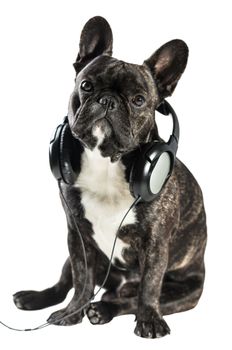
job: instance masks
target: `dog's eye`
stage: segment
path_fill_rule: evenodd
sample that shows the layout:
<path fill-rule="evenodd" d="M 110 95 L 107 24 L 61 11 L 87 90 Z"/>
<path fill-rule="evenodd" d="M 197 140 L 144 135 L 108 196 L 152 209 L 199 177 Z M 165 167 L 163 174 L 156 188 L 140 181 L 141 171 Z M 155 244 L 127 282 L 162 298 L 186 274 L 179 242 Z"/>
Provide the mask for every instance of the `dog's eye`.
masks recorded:
<path fill-rule="evenodd" d="M 145 103 L 145 99 L 142 95 L 139 95 L 135 96 L 132 100 L 133 104 L 139 107 L 140 107 Z"/>
<path fill-rule="evenodd" d="M 91 92 L 93 89 L 93 85 L 90 81 L 84 80 L 81 84 L 81 89 L 87 92 Z"/>

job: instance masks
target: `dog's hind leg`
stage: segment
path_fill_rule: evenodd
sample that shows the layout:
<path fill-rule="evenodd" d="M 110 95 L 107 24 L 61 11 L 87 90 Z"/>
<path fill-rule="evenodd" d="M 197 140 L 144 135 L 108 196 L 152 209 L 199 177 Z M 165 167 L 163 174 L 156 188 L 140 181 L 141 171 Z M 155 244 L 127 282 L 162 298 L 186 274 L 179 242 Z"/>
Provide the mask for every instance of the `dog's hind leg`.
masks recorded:
<path fill-rule="evenodd" d="M 97 324 L 104 324 L 112 320 L 114 317 L 122 315 L 131 314 L 136 314 L 137 310 L 138 297 L 133 297 L 131 298 L 124 298 L 112 299 L 112 301 L 102 301 L 91 303 L 90 306 L 87 311 L 87 316 L 92 324 L 96 325 Z"/>
<path fill-rule="evenodd" d="M 165 277 L 163 283 L 160 299 L 160 310 L 162 315 L 166 315 L 179 312 L 186 311 L 196 306 L 202 293 L 204 278 L 204 267 L 203 264 L 201 270 L 196 272 L 190 271 L 184 275 L 183 272 L 169 273 Z M 104 295 L 101 301 L 97 302 L 91 304 L 87 312 L 87 316 L 92 324 L 103 324 L 111 321 L 114 317 L 127 314 L 137 314 L 137 306 L 138 300 L 137 296 L 138 292 L 139 284 L 138 282 L 126 282 L 118 292 L 118 296 L 115 298 L 104 300 Z"/>
<path fill-rule="evenodd" d="M 110 290 L 106 291 L 102 296 L 101 301 L 97 302 L 91 303 L 87 311 L 87 316 L 92 324 L 103 324 L 111 321 L 114 317 L 122 315 L 131 314 L 136 314 L 137 310 L 137 306 L 138 300 L 137 296 L 139 284 L 138 280 L 133 282 L 129 280 L 123 284 L 116 287 L 119 287 L 110 292 Z"/>
<path fill-rule="evenodd" d="M 65 263 L 62 270 L 61 276 L 58 282 L 53 287 L 46 289 L 42 291 L 32 291 L 30 290 L 17 292 L 13 297 L 14 302 L 16 306 L 20 309 L 27 310 L 36 310 L 48 307 L 62 302 L 65 298 L 68 292 L 72 287 L 72 279 L 71 264 L 69 258 L 68 258 Z"/>
<path fill-rule="evenodd" d="M 160 305 L 161 311 L 163 315 L 167 315 L 188 310 L 194 308 L 197 304 L 201 296 L 203 290 L 204 280 L 204 265 L 202 262 L 202 268 L 198 271 L 191 271 L 185 273 L 182 271 L 171 272 L 166 275 L 163 282 L 162 291 L 160 299 Z"/>

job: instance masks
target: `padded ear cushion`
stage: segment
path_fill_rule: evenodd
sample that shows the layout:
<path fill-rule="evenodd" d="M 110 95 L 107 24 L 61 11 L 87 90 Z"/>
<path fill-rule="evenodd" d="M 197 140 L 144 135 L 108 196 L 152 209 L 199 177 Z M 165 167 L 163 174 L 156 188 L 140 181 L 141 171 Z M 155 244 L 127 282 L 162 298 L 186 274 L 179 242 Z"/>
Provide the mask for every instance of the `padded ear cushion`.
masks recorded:
<path fill-rule="evenodd" d="M 59 157 L 60 151 L 60 136 L 62 132 L 63 126 L 64 128 L 64 123 L 62 124 L 60 124 L 56 129 L 50 141 L 49 152 L 49 158 L 50 168 L 55 178 L 58 180 L 62 179 L 62 177 L 60 167 L 60 155 Z"/>
<path fill-rule="evenodd" d="M 62 175 L 64 182 L 71 185 L 74 184 L 80 171 L 81 154 L 83 151 L 83 147 L 78 139 L 75 139 L 72 135 L 69 124 L 65 124 L 62 130 L 60 142 L 60 167 Z"/>
<path fill-rule="evenodd" d="M 153 143 L 148 143 L 142 146 L 135 157 L 135 161 L 131 169 L 130 176 L 130 190 L 132 194 L 135 198 L 140 196 L 142 201 L 150 201 L 156 198 L 159 194 L 165 184 L 167 180 L 171 175 L 174 164 L 175 158 L 175 154 L 170 146 L 164 142 L 151 142 Z"/>
<path fill-rule="evenodd" d="M 83 147 L 79 141 L 73 137 L 68 123 L 64 121 L 64 123 L 58 126 L 54 136 L 50 143 L 50 150 L 49 155 L 51 171 L 57 180 L 61 179 L 67 184 L 71 185 L 75 183 L 77 177 L 80 170 L 81 153 L 83 152 Z"/>

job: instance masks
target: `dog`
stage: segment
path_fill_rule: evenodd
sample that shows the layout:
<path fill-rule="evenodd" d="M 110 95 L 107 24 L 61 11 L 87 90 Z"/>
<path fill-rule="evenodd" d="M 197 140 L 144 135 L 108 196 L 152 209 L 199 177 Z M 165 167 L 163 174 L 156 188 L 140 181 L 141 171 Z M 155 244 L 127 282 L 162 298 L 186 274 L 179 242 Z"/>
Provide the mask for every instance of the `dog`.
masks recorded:
<path fill-rule="evenodd" d="M 83 310 L 75 313 L 81 306 L 87 304 L 93 295 L 95 286 L 102 284 L 108 267 L 113 242 L 121 219 L 134 200 L 129 188 L 129 174 L 137 149 L 144 143 L 160 139 L 154 115 L 156 109 L 164 99 L 172 94 L 186 66 L 188 57 L 188 46 L 181 40 L 173 40 L 163 45 L 149 58 L 142 65 L 130 64 L 112 57 L 112 31 L 107 21 L 99 16 L 91 19 L 86 23 L 81 33 L 78 56 L 74 64 L 76 73 L 75 86 L 69 102 L 68 119 L 72 135 L 80 140 L 83 145 L 80 162 L 80 171 L 73 186 L 60 182 L 64 196 L 62 203 L 67 217 L 69 257 L 64 265 L 60 279 L 56 285 L 43 291 L 22 291 L 14 294 L 14 302 L 19 309 L 34 310 L 44 308 L 62 302 L 70 289 L 74 287 L 74 295 L 67 307 L 54 313 L 49 318 L 47 322 L 58 325 L 71 325 L 80 323 L 86 313 L 92 324 L 105 324 L 118 315 L 136 314 L 135 334 L 145 338 L 153 338 L 165 336 L 171 331 L 162 316 L 191 309 L 196 306 L 203 290 L 205 272 L 204 263 L 204 255 L 207 237 L 206 226 L 206 218 L 201 189 L 193 176 L 181 161 L 176 159 L 173 171 L 158 197 L 151 201 L 138 203 L 127 216 L 119 232 L 111 268 L 101 300 L 90 304 Z M 70 207 L 84 239 L 88 268 L 85 293 L 81 296 L 85 275 L 85 265 L 83 253 L 76 227 L 64 199 Z"/>

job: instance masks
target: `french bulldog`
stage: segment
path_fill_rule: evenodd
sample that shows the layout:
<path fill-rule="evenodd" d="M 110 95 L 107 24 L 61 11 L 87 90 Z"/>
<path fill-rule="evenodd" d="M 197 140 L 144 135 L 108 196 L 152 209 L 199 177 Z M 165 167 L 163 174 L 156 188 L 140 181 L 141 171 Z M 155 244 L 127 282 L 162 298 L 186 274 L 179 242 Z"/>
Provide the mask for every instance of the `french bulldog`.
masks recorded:
<path fill-rule="evenodd" d="M 160 139 L 155 119 L 155 110 L 165 98 L 172 94 L 187 64 L 188 52 L 187 45 L 181 40 L 173 40 L 166 43 L 140 65 L 127 63 L 112 57 L 112 31 L 107 21 L 101 17 L 94 17 L 88 21 L 82 30 L 77 58 L 74 64 L 76 72 L 75 85 L 69 104 L 68 119 L 72 135 L 80 140 L 84 146 L 80 161 L 80 171 L 73 186 L 61 182 L 63 196 L 62 202 L 67 218 L 69 256 L 64 265 L 60 279 L 54 286 L 42 291 L 22 291 L 14 294 L 14 302 L 19 309 L 34 310 L 44 308 L 62 302 L 70 289 L 74 287 L 74 296 L 69 304 L 49 317 L 48 322 L 57 325 L 73 325 L 81 322 L 86 313 L 93 325 L 107 323 L 118 315 L 135 314 L 136 318 L 135 334 L 145 338 L 154 338 L 164 336 L 171 332 L 163 316 L 191 309 L 197 304 L 203 289 L 205 271 L 204 266 L 204 255 L 206 243 L 206 218 L 201 189 L 193 176 L 181 161 L 177 159 L 172 174 L 158 197 L 149 202 L 139 202 L 127 216 L 119 232 L 109 276 L 106 282 L 101 300 L 90 304 L 83 310 L 69 316 L 90 300 L 94 293 L 95 286 L 102 284 L 108 267 L 112 246 L 120 221 L 134 200 L 129 187 L 129 173 L 137 151 L 142 144 Z M 72 217 L 64 201 L 64 197 L 70 207 L 84 239 L 88 266 L 86 289 L 83 296 L 82 290 L 85 277 L 85 262 L 80 240 Z"/>

